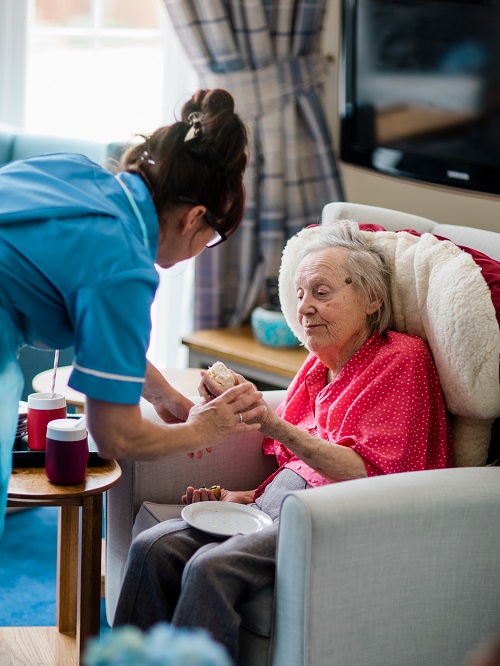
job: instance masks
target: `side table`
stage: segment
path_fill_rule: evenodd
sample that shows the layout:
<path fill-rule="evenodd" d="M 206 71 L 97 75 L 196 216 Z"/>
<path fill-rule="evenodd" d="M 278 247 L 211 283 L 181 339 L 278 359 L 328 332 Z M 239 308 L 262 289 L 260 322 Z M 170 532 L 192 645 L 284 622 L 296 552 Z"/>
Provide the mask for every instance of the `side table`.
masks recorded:
<path fill-rule="evenodd" d="M 18 468 L 13 470 L 8 489 L 8 506 L 17 507 L 59 506 L 57 572 L 57 596 L 56 627 L 14 627 L 0 628 L 0 663 L 6 666 L 26 663 L 41 666 L 78 665 L 88 637 L 99 635 L 100 618 L 101 557 L 103 493 L 118 483 L 121 477 L 121 469 L 116 461 L 103 461 L 103 465 L 87 467 L 87 477 L 84 483 L 73 486 L 63 486 L 52 484 L 47 480 L 44 468 Z"/>
<path fill-rule="evenodd" d="M 266 389 L 287 388 L 307 357 L 308 353 L 304 347 L 287 348 L 269 347 L 260 344 L 255 338 L 250 326 L 207 330 L 199 330 L 183 337 L 181 342 L 189 348 L 189 366 L 205 368 L 217 361 L 222 361 L 232 369 L 241 374 L 247 379 L 256 383 L 259 388 Z"/>

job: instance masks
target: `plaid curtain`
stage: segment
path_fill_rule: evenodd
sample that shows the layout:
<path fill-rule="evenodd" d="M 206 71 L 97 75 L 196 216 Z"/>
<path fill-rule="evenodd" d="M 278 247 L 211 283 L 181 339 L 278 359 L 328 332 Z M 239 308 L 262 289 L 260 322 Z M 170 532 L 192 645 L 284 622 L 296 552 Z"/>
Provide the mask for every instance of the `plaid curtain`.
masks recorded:
<path fill-rule="evenodd" d="M 264 287 L 266 278 L 278 277 L 282 251 L 287 240 L 304 226 L 318 222 L 325 202 L 344 199 L 331 138 L 321 101 L 322 87 L 330 71 L 328 60 L 320 52 L 320 38 L 327 0 L 165 0 L 165 4 L 179 38 L 199 76 L 201 88 L 225 88 L 235 97 L 237 112 L 249 126 L 251 138 L 250 164 L 245 176 L 247 201 L 245 217 L 237 233 L 221 246 L 204 252 L 196 259 L 195 280 L 195 329 L 235 326 L 246 322 L 252 309 L 266 299 Z"/>

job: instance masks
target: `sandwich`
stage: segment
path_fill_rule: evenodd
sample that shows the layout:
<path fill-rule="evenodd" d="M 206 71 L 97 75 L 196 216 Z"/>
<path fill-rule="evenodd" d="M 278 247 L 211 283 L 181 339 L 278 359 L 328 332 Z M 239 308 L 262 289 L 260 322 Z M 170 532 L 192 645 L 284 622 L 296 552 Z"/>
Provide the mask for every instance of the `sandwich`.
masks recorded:
<path fill-rule="evenodd" d="M 219 384 L 223 392 L 234 386 L 236 382 L 234 377 L 228 369 L 222 362 L 218 361 L 208 368 L 207 375 L 213 380 Z"/>

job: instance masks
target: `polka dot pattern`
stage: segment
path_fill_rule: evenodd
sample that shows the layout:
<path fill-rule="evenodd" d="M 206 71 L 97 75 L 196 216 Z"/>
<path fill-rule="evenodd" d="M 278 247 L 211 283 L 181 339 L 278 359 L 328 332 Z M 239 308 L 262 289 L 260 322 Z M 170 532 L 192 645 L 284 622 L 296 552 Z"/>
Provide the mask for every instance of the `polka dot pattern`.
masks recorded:
<path fill-rule="evenodd" d="M 321 438 L 353 449 L 363 458 L 368 476 L 449 467 L 453 465 L 452 443 L 448 419 L 436 369 L 427 344 L 417 336 L 389 331 L 385 334 L 372 336 L 345 365 L 332 383 L 327 383 L 327 368 L 314 354 L 310 354 L 290 386 L 284 402 L 279 406 L 277 412 L 286 421 Z M 301 476 L 313 487 L 331 483 L 302 461 L 278 441 L 266 438 L 263 445 L 264 453 L 276 455 L 279 465 L 293 470 Z"/>

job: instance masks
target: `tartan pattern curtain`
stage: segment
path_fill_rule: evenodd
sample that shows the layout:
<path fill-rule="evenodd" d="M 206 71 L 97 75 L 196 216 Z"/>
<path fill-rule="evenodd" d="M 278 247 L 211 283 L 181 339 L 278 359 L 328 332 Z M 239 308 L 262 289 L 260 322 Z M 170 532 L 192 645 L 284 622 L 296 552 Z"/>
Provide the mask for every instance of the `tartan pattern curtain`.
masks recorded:
<path fill-rule="evenodd" d="M 215 250 L 207 250 L 196 259 L 195 280 L 195 329 L 235 326 L 246 322 L 252 309 L 265 300 L 264 279 L 278 276 L 282 251 L 287 240 L 305 226 L 318 222 L 324 203 L 343 199 L 342 187 L 321 100 L 322 87 L 330 69 L 327 59 L 320 52 L 320 38 L 327 0 L 165 0 L 166 7 L 181 42 L 198 74 L 201 88 L 225 88 L 235 97 L 237 111 L 250 128 L 250 164 L 245 177 L 247 200 L 245 217 L 236 234 Z"/>

